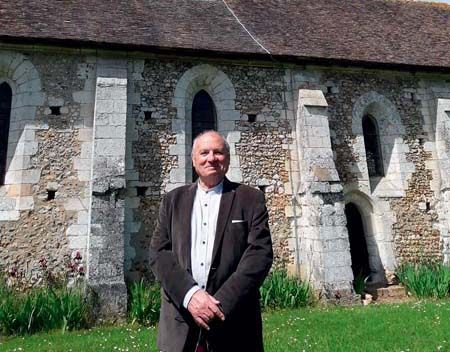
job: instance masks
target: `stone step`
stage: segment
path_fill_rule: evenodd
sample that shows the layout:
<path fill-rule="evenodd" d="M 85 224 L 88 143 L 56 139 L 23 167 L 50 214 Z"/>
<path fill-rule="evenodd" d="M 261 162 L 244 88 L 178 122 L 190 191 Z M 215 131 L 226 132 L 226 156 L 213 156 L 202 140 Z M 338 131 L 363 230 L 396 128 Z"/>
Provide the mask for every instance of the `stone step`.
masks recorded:
<path fill-rule="evenodd" d="M 406 290 L 403 286 L 397 285 L 393 285 L 388 287 L 378 288 L 377 291 L 377 295 L 379 298 L 383 298 L 387 297 L 391 298 L 406 297 L 407 295 Z"/>
<path fill-rule="evenodd" d="M 408 296 L 405 287 L 398 285 L 394 285 L 390 286 L 378 288 L 377 288 L 373 294 L 373 300 L 379 302 L 400 301 L 407 300 Z"/>

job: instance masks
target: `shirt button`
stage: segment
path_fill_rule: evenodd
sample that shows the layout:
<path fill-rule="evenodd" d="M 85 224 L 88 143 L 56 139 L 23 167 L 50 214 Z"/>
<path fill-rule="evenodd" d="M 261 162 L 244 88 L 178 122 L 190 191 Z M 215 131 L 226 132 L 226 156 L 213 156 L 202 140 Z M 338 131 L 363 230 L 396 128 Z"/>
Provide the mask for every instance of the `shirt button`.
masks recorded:
<path fill-rule="evenodd" d="M 203 289 L 205 289 L 205 286 L 203 285 L 200 287 Z"/>
<path fill-rule="evenodd" d="M 207 205 L 209 204 L 204 204 L 205 207 L 209 206 Z"/>
<path fill-rule="evenodd" d="M 208 223 L 203 223 L 204 226 L 208 225 L 206 224 Z"/>
<path fill-rule="evenodd" d="M 199 264 L 202 266 L 204 266 L 204 263 Z"/>
<path fill-rule="evenodd" d="M 206 242 L 204 241 L 202 241 L 202 244 L 206 244 Z"/>

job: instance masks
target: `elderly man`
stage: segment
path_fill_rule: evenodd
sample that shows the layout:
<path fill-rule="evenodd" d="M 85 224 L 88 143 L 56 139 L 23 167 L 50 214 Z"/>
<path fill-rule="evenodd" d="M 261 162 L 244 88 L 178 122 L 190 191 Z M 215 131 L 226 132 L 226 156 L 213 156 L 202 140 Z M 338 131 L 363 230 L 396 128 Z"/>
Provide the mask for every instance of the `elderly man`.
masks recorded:
<path fill-rule="evenodd" d="M 225 177 L 230 161 L 229 146 L 223 137 L 215 131 L 207 131 L 198 136 L 193 142 L 192 161 L 199 178 L 196 183 L 178 188 L 168 193 L 161 203 L 158 222 L 151 243 L 150 263 L 155 276 L 162 284 L 162 299 L 158 337 L 158 346 L 161 351 L 169 352 L 194 351 L 228 352 L 251 351 L 263 351 L 262 328 L 259 300 L 259 288 L 271 267 L 273 256 L 271 238 L 268 225 L 268 217 L 263 194 L 254 188 L 231 182 Z"/>

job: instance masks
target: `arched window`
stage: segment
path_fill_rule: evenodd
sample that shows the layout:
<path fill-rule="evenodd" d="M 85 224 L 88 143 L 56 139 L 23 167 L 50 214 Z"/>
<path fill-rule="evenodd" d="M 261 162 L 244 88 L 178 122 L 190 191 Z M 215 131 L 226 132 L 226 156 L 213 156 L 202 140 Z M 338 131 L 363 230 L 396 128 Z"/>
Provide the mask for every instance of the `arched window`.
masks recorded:
<path fill-rule="evenodd" d="M 12 91 L 9 85 L 5 82 L 0 85 L 0 185 L 4 185 L 6 171 L 7 153 L 11 111 Z"/>
<path fill-rule="evenodd" d="M 216 122 L 216 111 L 213 100 L 208 93 L 204 90 L 200 90 L 195 96 L 193 100 L 192 111 L 192 142 L 195 138 L 195 137 L 204 131 L 217 129 Z M 194 182 L 198 177 L 194 169 L 192 170 L 193 180 Z"/>
<path fill-rule="evenodd" d="M 369 176 L 384 176 L 383 160 L 382 155 L 377 122 L 375 118 L 370 115 L 365 115 L 362 120 L 362 123 L 364 139 L 365 148 L 367 164 Z"/>
<path fill-rule="evenodd" d="M 212 99 L 206 91 L 200 90 L 195 96 L 193 100 L 192 111 L 192 141 L 199 134 L 204 131 L 209 130 L 216 130 L 216 110 Z"/>

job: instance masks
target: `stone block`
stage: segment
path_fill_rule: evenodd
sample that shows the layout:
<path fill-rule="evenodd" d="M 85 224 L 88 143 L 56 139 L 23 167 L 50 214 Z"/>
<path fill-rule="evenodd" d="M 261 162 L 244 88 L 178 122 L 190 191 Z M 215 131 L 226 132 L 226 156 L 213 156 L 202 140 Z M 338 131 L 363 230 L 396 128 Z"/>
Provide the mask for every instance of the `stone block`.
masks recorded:
<path fill-rule="evenodd" d="M 125 112 L 115 112 L 111 114 L 109 114 L 109 125 L 114 126 L 126 126 L 126 121 L 127 117 Z"/>
<path fill-rule="evenodd" d="M 85 118 L 93 119 L 94 113 L 94 104 L 90 103 L 92 104 L 80 104 L 80 117 Z"/>
<path fill-rule="evenodd" d="M 185 185 L 185 183 L 167 183 L 166 188 L 165 186 L 165 191 L 166 193 L 171 191 L 172 190 Z"/>
<path fill-rule="evenodd" d="M 66 235 L 71 236 L 87 236 L 88 234 L 88 225 L 86 224 L 74 224 L 72 225 L 71 225 L 67 228 Z"/>
<path fill-rule="evenodd" d="M 74 102 L 80 103 L 83 104 L 90 104 L 94 102 L 95 97 L 92 91 L 76 91 L 72 93 L 72 95 Z"/>
<path fill-rule="evenodd" d="M 19 107 L 15 107 L 14 113 L 18 120 L 33 120 L 35 119 L 36 111 L 36 107 L 32 106 L 21 106 Z"/>
<path fill-rule="evenodd" d="M 118 86 L 116 87 L 112 87 L 102 88 L 98 89 L 96 95 L 96 99 L 101 100 L 114 100 L 112 101 L 121 100 L 126 100 L 127 94 L 127 92 L 126 87 Z"/>
<path fill-rule="evenodd" d="M 239 156 L 237 155 L 231 155 L 230 158 L 230 168 L 239 168 L 240 166 Z"/>
<path fill-rule="evenodd" d="M 100 114 L 107 114 L 115 112 L 114 107 L 114 102 L 113 102 L 109 100 L 96 100 L 95 109 L 95 114 L 96 116 Z"/>
<path fill-rule="evenodd" d="M 127 104 L 126 100 L 115 100 L 114 103 L 114 108 L 113 112 L 118 113 L 125 113 L 126 115 L 127 109 Z"/>
<path fill-rule="evenodd" d="M 219 111 L 234 110 L 236 106 L 234 99 L 230 99 L 228 100 L 222 100 L 217 103 L 216 106 L 217 111 Z M 224 117 L 226 120 L 226 114 L 225 112 Z"/>
<path fill-rule="evenodd" d="M 32 184 L 36 184 L 39 182 L 41 174 L 41 170 L 33 169 L 29 169 L 31 170 L 24 170 L 20 173 L 22 173 L 21 181 L 20 183 Z"/>
<path fill-rule="evenodd" d="M 26 197 L 22 197 L 18 198 L 17 205 L 17 210 L 30 210 L 34 208 L 34 197 L 32 196 L 24 196 Z"/>
<path fill-rule="evenodd" d="M 130 209 L 135 209 L 139 208 L 140 202 L 140 198 L 138 197 L 128 197 L 126 198 L 125 199 L 125 208 Z"/>
<path fill-rule="evenodd" d="M 125 126 L 96 126 L 95 131 L 95 138 L 98 139 L 124 139 L 125 137 L 125 130 L 126 132 Z"/>
<path fill-rule="evenodd" d="M 186 182 L 186 169 L 182 168 L 175 168 L 170 170 L 170 182 L 173 183 L 182 183 Z"/>
<path fill-rule="evenodd" d="M 178 155 L 178 156 L 182 155 L 186 155 L 186 146 L 181 144 L 177 144 L 173 145 L 170 145 L 169 148 L 169 155 Z"/>
<path fill-rule="evenodd" d="M 8 156 L 20 155 L 29 156 L 33 156 L 37 153 L 38 149 L 38 143 L 36 142 L 28 141 L 26 142 L 19 142 L 16 144 L 9 144 L 8 149 Z M 10 146 L 14 146 L 11 149 Z"/>
<path fill-rule="evenodd" d="M 121 140 L 119 139 L 104 139 L 95 141 L 95 147 L 94 151 L 95 155 L 94 157 L 99 156 L 125 156 L 125 138 Z"/>
<path fill-rule="evenodd" d="M 327 107 L 328 105 L 326 100 L 321 90 L 314 90 L 300 89 L 298 95 L 298 101 L 299 107 L 303 105 L 308 106 L 312 106 Z"/>
<path fill-rule="evenodd" d="M 0 197 L 0 211 L 8 211 L 15 210 L 16 206 L 16 198 Z"/>
<path fill-rule="evenodd" d="M 84 182 L 89 182 L 91 179 L 91 171 L 89 170 L 87 171 L 78 171 L 77 176 L 79 181 Z"/>
<path fill-rule="evenodd" d="M 139 172 L 130 170 L 128 170 L 125 175 L 126 180 L 129 181 L 139 181 Z"/>
<path fill-rule="evenodd" d="M 220 133 L 228 134 L 227 133 L 227 132 L 236 130 L 236 122 L 234 121 L 224 121 L 220 120 L 222 121 L 218 121 L 218 129 Z"/>
<path fill-rule="evenodd" d="M 349 283 L 354 280 L 353 279 L 353 275 L 350 264 L 349 266 L 333 267 L 327 267 L 327 268 L 324 272 L 324 282 L 327 283 L 333 283 L 346 281 Z M 336 288 L 339 289 L 339 287 Z"/>
<path fill-rule="evenodd" d="M 92 129 L 90 128 L 82 128 L 78 130 L 78 141 L 83 142 L 91 142 L 93 138 L 92 133 Z"/>
<path fill-rule="evenodd" d="M 75 158 L 74 161 L 74 166 L 73 166 L 75 170 L 79 170 L 86 171 L 90 170 L 92 162 L 91 163 L 91 159 L 87 159 Z"/>
<path fill-rule="evenodd" d="M 108 321 L 113 317 L 116 319 L 121 316 L 125 317 L 127 305 L 127 289 L 122 277 L 119 281 L 113 282 L 104 282 L 90 278 L 88 283 L 95 293 L 98 298 L 98 317 Z"/>
<path fill-rule="evenodd" d="M 15 210 L 11 210 L 13 211 L 0 211 L 0 221 L 14 221 L 19 220 L 20 216 L 20 215 L 19 211 Z"/>
<path fill-rule="evenodd" d="M 241 133 L 238 131 L 231 131 L 227 134 L 226 138 L 228 143 L 239 143 L 241 139 Z"/>
<path fill-rule="evenodd" d="M 177 133 L 181 133 L 185 134 L 186 128 L 186 121 L 183 119 L 173 119 L 172 122 L 172 132 Z"/>
<path fill-rule="evenodd" d="M 141 223 L 139 222 L 125 222 L 125 232 L 128 233 L 138 233 L 141 227 Z"/>
<path fill-rule="evenodd" d="M 30 156 L 16 155 L 12 158 L 12 159 L 7 168 L 10 171 L 15 171 L 27 169 L 30 167 Z"/>
<path fill-rule="evenodd" d="M 69 248 L 74 250 L 77 249 L 86 249 L 87 247 L 87 236 L 68 236 L 69 244 Z"/>
<path fill-rule="evenodd" d="M 320 239 L 325 240 L 348 239 L 348 234 L 345 228 L 345 231 L 344 228 L 340 226 L 319 226 L 318 229 L 320 232 Z"/>
<path fill-rule="evenodd" d="M 226 109 L 222 111 L 222 116 L 224 116 L 220 119 L 223 121 L 237 121 L 241 120 L 241 115 L 239 111 L 236 110 L 232 109 Z"/>
<path fill-rule="evenodd" d="M 227 176 L 231 181 L 236 182 L 242 182 L 243 179 L 242 172 L 239 168 L 231 168 L 230 166 L 229 172 L 228 170 Z"/>
<path fill-rule="evenodd" d="M 69 198 L 65 200 L 64 205 L 64 209 L 68 211 L 78 211 L 87 210 L 85 206 L 83 205 L 82 201 L 78 198 Z"/>

